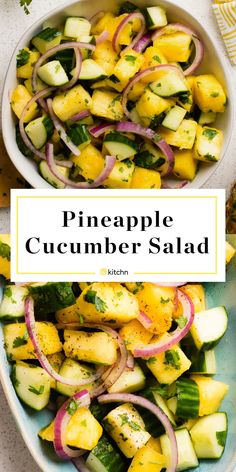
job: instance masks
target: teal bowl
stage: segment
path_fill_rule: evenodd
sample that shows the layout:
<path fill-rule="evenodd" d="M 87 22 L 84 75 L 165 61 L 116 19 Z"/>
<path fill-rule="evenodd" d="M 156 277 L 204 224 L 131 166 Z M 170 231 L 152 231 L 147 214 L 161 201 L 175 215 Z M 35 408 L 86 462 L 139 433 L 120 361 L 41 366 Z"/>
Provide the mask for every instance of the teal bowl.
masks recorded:
<path fill-rule="evenodd" d="M 199 472 L 233 472 L 236 465 L 236 454 L 235 450 L 236 442 L 236 345 L 235 341 L 236 329 L 236 259 L 235 257 L 227 268 L 227 283 L 205 283 L 208 309 L 218 305 L 225 305 L 229 315 L 229 326 L 226 334 L 224 338 L 216 349 L 218 373 L 215 378 L 227 383 L 230 387 L 229 392 L 220 409 L 228 413 L 229 427 L 229 431 L 226 448 L 223 457 L 218 461 L 201 461 L 201 465 L 194 471 Z M 16 395 L 9 376 L 10 370 L 4 348 L 4 342 L 2 329 L 0 327 L 0 377 L 6 397 L 17 425 L 29 450 L 37 463 L 43 472 L 75 472 L 75 468 L 72 463 L 63 462 L 58 460 L 50 445 L 39 440 L 37 434 L 39 430 L 50 422 L 52 415 L 49 411 L 35 412 L 28 408 L 23 406 Z M 236 245 L 236 237 L 234 237 L 232 242 Z"/>

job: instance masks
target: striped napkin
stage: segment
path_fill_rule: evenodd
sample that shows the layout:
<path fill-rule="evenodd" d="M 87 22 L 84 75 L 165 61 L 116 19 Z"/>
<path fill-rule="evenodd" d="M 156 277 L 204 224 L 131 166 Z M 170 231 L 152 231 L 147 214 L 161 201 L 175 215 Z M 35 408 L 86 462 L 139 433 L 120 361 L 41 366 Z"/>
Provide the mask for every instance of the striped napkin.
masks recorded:
<path fill-rule="evenodd" d="M 219 27 L 225 43 L 232 64 L 236 64 L 236 0 L 215 0 L 213 7 Z"/>

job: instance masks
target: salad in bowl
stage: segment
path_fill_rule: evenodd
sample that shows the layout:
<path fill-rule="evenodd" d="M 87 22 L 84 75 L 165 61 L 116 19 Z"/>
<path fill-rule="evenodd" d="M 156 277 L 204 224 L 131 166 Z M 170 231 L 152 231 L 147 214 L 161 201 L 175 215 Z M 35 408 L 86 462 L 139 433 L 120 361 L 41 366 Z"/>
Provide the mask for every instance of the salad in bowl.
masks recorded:
<path fill-rule="evenodd" d="M 77 16 L 67 16 L 52 26 L 49 20 L 18 52 L 16 60 L 16 74 L 18 83 L 10 94 L 11 107 L 16 119 L 16 141 L 19 149 L 24 156 L 35 161 L 40 174 L 47 183 L 57 188 L 156 188 L 183 187 L 195 179 L 199 170 L 218 162 L 222 154 L 223 136 L 219 118 L 226 112 L 227 97 L 224 83 L 212 72 L 210 62 L 202 71 L 202 63 L 204 56 L 204 43 L 198 32 L 187 24 L 173 21 L 168 17 L 168 10 L 159 5 L 143 8 L 129 2 L 124 2 L 114 11 L 99 11 L 88 18 Z"/>

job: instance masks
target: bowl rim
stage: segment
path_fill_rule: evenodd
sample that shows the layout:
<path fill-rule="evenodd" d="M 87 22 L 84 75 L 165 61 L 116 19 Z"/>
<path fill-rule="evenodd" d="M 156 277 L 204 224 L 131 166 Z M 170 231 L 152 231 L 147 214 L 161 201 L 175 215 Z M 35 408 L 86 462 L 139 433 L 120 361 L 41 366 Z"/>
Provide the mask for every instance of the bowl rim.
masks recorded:
<path fill-rule="evenodd" d="M 3 140 L 8 154 L 13 164 L 25 180 L 35 189 L 46 188 L 52 188 L 52 186 L 46 182 L 44 185 L 39 183 L 45 181 L 36 169 L 32 172 L 31 168 L 24 169 L 24 175 L 22 172 L 22 166 L 19 158 L 19 154 L 12 151 L 8 134 L 8 126 L 4 119 L 4 111 L 5 105 L 9 107 L 9 94 L 8 85 L 9 75 L 11 67 L 19 48 L 19 45 L 23 42 L 24 38 L 32 32 L 48 18 L 53 16 L 61 12 L 68 7 L 81 3 L 84 0 L 67 0 L 61 5 L 59 5 L 43 15 L 29 26 L 26 31 L 22 34 L 15 47 L 12 54 L 8 65 L 3 84 L 2 100 L 1 101 L 2 110 L 1 123 Z M 227 140 L 224 145 L 224 149 L 220 159 L 212 168 L 212 172 L 210 175 L 202 176 L 200 185 L 196 187 L 194 185 L 195 179 L 186 186 L 186 188 L 194 188 L 192 189 L 202 188 L 212 177 L 214 173 L 222 163 L 226 156 L 230 145 L 232 141 L 236 110 L 235 103 L 235 90 L 234 88 L 232 74 L 230 74 L 230 63 L 223 54 L 217 54 L 220 68 L 223 72 L 230 100 L 229 123 L 228 122 Z M 215 40 L 211 34 L 201 24 L 198 18 L 193 17 L 192 13 L 182 6 L 177 5 L 171 0 L 162 0 L 162 3 L 166 4 L 166 6 L 174 7 L 187 13 L 197 24 L 203 30 L 211 44 L 213 44 L 216 51 Z"/>

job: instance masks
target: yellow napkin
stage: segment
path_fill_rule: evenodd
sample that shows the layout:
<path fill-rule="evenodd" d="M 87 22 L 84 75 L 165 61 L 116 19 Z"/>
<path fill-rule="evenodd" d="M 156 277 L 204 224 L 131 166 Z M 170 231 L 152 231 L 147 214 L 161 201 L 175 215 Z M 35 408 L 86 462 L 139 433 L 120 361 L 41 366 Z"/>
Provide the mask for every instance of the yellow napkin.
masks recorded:
<path fill-rule="evenodd" d="M 226 46 L 230 59 L 233 64 L 236 64 L 236 0 L 217 0 L 213 5 L 213 9 L 215 13 L 218 24 Z"/>

